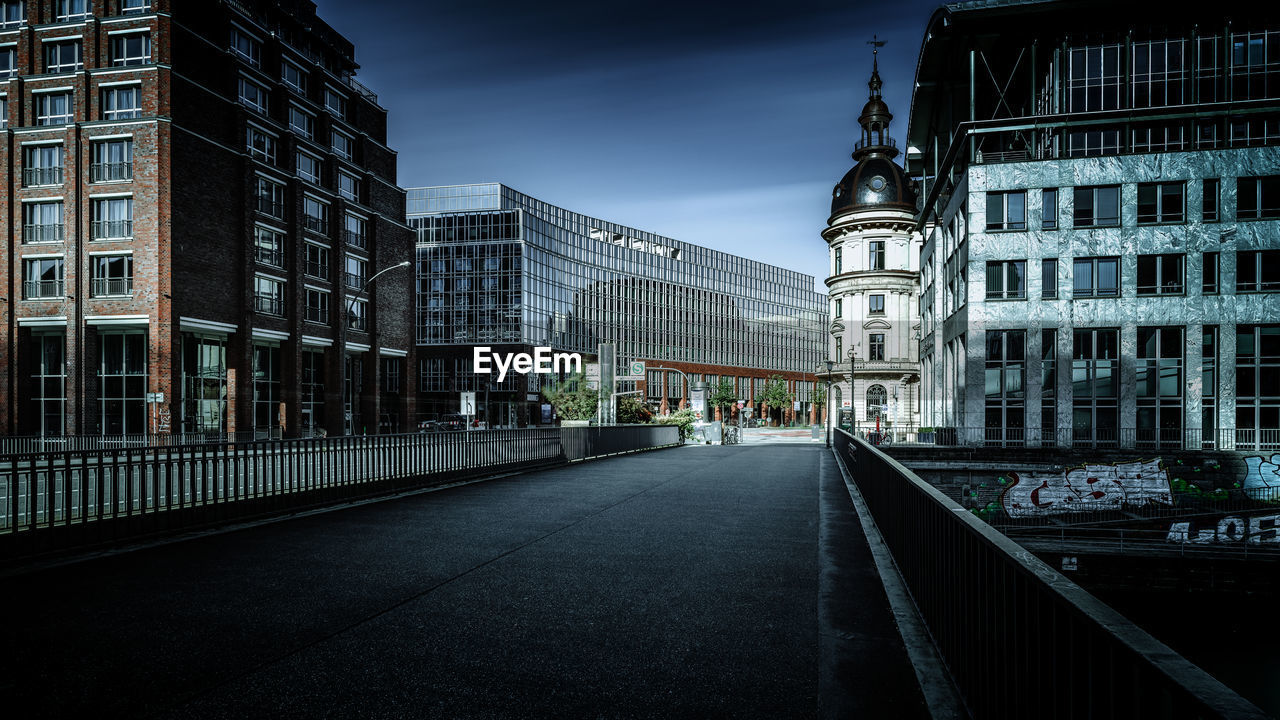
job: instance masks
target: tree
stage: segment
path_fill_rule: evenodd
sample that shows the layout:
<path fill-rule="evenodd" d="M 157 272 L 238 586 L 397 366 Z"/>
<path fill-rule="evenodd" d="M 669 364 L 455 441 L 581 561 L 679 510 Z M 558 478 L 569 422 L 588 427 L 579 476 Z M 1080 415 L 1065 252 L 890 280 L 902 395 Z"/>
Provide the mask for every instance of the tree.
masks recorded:
<path fill-rule="evenodd" d="M 722 378 L 719 383 L 712 391 L 709 400 L 710 405 L 715 408 L 723 410 L 727 406 L 731 406 L 736 404 L 738 398 L 734 389 L 733 382 L 727 378 Z M 722 420 L 727 421 L 728 418 L 727 414 L 722 412 Z"/>
<path fill-rule="evenodd" d="M 785 417 L 785 409 L 793 404 L 794 397 L 787 389 L 785 380 L 779 375 L 775 374 L 769 378 L 764 387 L 755 399 L 758 402 L 764 403 L 770 408 L 777 408 L 783 413 L 780 419 Z"/>
<path fill-rule="evenodd" d="M 653 419 L 653 413 L 647 405 L 635 396 L 629 395 L 619 395 L 617 406 L 617 422 L 627 424 L 647 424 Z"/>
<path fill-rule="evenodd" d="M 823 421 L 825 416 L 827 397 L 827 389 L 824 383 L 818 382 L 815 386 L 812 396 L 813 403 L 817 406 L 818 410 L 817 418 L 819 422 Z"/>
<path fill-rule="evenodd" d="M 580 372 L 542 389 L 542 396 L 552 405 L 561 419 L 574 421 L 589 420 L 597 414 L 600 391 L 589 388 L 585 378 Z"/>

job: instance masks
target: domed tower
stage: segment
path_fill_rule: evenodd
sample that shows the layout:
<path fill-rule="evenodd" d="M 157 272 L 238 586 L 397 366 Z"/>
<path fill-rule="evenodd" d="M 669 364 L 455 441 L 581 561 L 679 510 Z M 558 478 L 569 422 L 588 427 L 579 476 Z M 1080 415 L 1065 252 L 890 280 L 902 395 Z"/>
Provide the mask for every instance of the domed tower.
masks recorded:
<path fill-rule="evenodd" d="M 922 236 L 914 232 L 917 198 L 915 186 L 894 159 L 899 153 L 888 129 L 893 117 L 881 95 L 882 82 L 873 50 L 873 69 L 869 83 L 869 97 L 858 119 L 862 129 L 852 154 L 855 164 L 833 188 L 831 214 L 822 235 L 829 248 L 830 337 L 828 358 L 833 361 L 831 408 L 847 410 L 856 429 L 914 431 L 919 420 L 919 264 Z"/>

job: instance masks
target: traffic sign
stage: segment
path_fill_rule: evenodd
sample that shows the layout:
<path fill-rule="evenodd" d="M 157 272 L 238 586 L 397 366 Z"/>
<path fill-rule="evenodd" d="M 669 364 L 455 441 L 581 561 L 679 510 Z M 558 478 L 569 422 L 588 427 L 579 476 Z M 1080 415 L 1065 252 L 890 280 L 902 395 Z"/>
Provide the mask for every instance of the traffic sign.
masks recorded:
<path fill-rule="evenodd" d="M 634 361 L 629 363 L 628 374 L 633 377 L 643 377 L 645 373 L 645 363 L 641 361 Z"/>

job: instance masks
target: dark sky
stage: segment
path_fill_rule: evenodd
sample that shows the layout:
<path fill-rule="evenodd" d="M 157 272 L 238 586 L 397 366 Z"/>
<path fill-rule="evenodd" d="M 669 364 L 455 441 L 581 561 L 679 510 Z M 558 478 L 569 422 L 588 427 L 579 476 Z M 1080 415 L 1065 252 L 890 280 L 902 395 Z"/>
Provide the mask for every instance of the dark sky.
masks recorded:
<path fill-rule="evenodd" d="M 317 0 L 320 16 L 355 43 L 360 79 L 376 91 L 389 114 L 390 145 L 399 152 L 399 183 L 405 187 L 494 181 L 573 211 L 799 270 L 823 278 L 827 251 L 819 235 L 829 212 L 830 188 L 850 167 L 857 115 L 866 99 L 873 33 L 889 43 L 879 53 L 885 97 L 896 117 L 892 128 L 901 148 L 918 48 L 936 1 L 832 2 L 825 1 L 705 3 L 521 3 L 461 0 L 449 3 L 378 0 Z"/>

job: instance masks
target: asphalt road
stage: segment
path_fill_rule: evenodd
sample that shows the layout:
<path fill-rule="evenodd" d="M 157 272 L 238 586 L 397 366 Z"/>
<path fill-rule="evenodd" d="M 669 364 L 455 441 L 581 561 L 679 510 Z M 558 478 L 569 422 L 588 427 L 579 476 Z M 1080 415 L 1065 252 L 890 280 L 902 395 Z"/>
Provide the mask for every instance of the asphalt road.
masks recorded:
<path fill-rule="evenodd" d="M 0 581 L 6 635 L 0 659 L 0 695 L 12 717 L 244 718 L 361 717 L 924 717 L 923 701 L 836 464 L 820 445 L 688 447 L 594 461 L 292 519 L 13 576 Z"/>

